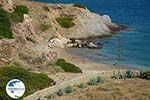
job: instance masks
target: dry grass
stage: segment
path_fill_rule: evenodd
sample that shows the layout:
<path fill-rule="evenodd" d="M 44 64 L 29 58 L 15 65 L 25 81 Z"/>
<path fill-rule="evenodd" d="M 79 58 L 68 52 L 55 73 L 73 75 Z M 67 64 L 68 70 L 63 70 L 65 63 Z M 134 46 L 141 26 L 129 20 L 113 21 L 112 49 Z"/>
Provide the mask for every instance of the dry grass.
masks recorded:
<path fill-rule="evenodd" d="M 117 80 L 103 84 L 99 85 L 95 87 L 91 87 L 87 89 L 81 91 L 75 92 L 69 95 L 67 95 L 60 97 L 56 98 L 56 100 L 150 100 L 150 81 L 146 80 L 138 79 L 127 79 L 123 80 Z"/>

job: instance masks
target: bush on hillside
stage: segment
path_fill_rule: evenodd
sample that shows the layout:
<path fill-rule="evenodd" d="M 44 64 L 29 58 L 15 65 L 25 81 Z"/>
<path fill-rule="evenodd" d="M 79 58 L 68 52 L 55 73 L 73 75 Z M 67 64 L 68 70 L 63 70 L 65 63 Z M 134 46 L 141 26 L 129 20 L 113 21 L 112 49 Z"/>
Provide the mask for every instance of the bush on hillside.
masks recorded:
<path fill-rule="evenodd" d="M 82 4 L 75 4 L 72 6 L 76 7 L 86 9 L 86 8 L 87 7 Z"/>
<path fill-rule="evenodd" d="M 133 71 L 129 70 L 130 71 L 126 71 L 127 77 L 128 78 L 134 78 L 134 74 Z"/>
<path fill-rule="evenodd" d="M 59 96 L 63 96 L 64 95 L 64 91 L 61 89 L 60 89 L 55 93 Z"/>
<path fill-rule="evenodd" d="M 78 67 L 73 64 L 67 62 L 63 59 L 59 59 L 56 61 L 56 65 L 59 66 L 66 72 L 78 73 L 82 73 L 82 70 Z"/>
<path fill-rule="evenodd" d="M 96 85 L 97 83 L 97 79 L 95 78 L 91 78 L 87 84 L 90 85 Z"/>
<path fill-rule="evenodd" d="M 145 71 L 144 74 L 144 78 L 150 80 L 150 69 L 149 71 Z"/>
<path fill-rule="evenodd" d="M 69 93 L 73 92 L 73 88 L 70 86 L 69 86 L 65 88 L 65 92 L 68 93 Z"/>
<path fill-rule="evenodd" d="M 99 75 L 97 78 L 97 83 L 104 83 L 104 79 L 102 79 Z"/>
<path fill-rule="evenodd" d="M 9 13 L 9 17 L 11 20 L 11 21 L 16 23 L 17 22 L 23 22 L 24 16 L 22 15 L 27 14 L 28 14 L 29 10 L 26 6 L 22 5 L 18 6 L 16 6 L 15 11 L 13 13 Z"/>
<path fill-rule="evenodd" d="M 11 30 L 11 23 L 8 16 L 7 12 L 5 11 L 0 7 L 0 39 L 4 38 L 8 38 L 9 39 L 13 38 L 13 34 Z"/>
<path fill-rule="evenodd" d="M 87 87 L 87 84 L 81 83 L 77 86 L 82 89 L 83 89 Z"/>
<path fill-rule="evenodd" d="M 68 16 L 64 17 L 60 17 L 56 18 L 57 23 L 64 28 L 69 28 L 74 26 L 76 24 L 73 22 L 73 18 Z"/>
<path fill-rule="evenodd" d="M 5 92 L 5 87 L 8 81 L 12 79 L 18 79 L 23 81 L 25 85 L 26 89 L 24 96 L 25 96 L 29 95 L 33 93 L 37 90 L 46 88 L 46 87 L 50 86 L 50 83 L 54 81 L 47 76 L 48 75 L 43 74 L 39 74 L 30 72 L 24 69 L 19 67 L 9 66 L 4 66 L 6 67 L 1 67 L 0 70 L 0 90 L 2 90 L 0 94 L 0 100 L 11 100 Z"/>

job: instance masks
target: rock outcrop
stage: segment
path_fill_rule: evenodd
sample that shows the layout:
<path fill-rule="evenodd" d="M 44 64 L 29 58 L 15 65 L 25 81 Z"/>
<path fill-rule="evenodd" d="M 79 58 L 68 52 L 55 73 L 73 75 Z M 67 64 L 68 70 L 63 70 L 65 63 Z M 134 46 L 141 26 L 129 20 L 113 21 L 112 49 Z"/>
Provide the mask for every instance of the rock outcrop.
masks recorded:
<path fill-rule="evenodd" d="M 94 37 L 98 36 L 111 35 L 112 31 L 113 32 L 119 31 L 120 26 L 112 22 L 110 16 L 106 15 L 101 15 L 94 13 L 91 12 L 87 9 L 76 8 L 71 5 L 58 5 L 61 6 L 61 9 L 57 9 L 55 6 L 55 9 L 52 9 L 52 13 L 50 14 L 51 18 L 56 18 L 62 16 L 72 16 L 73 20 L 73 21 L 75 24 L 75 26 L 68 29 L 63 28 L 56 24 L 57 30 L 58 32 L 62 34 L 66 37 L 71 38 L 81 38 Z M 58 6 L 57 4 L 56 6 Z M 56 11 L 53 11 L 54 10 Z"/>
<path fill-rule="evenodd" d="M 75 39 L 70 39 L 62 37 L 60 38 L 61 37 L 57 38 L 54 38 L 50 40 L 48 46 L 51 48 L 73 48 L 71 47 L 78 48 L 98 48 L 98 46 L 92 42 L 90 41 Z"/>
<path fill-rule="evenodd" d="M 24 21 L 21 23 L 14 24 L 13 27 L 12 27 L 15 34 L 18 34 L 22 36 L 27 36 L 32 34 L 36 34 L 35 33 L 32 23 L 32 20 L 29 15 L 25 14 L 24 15 Z"/>

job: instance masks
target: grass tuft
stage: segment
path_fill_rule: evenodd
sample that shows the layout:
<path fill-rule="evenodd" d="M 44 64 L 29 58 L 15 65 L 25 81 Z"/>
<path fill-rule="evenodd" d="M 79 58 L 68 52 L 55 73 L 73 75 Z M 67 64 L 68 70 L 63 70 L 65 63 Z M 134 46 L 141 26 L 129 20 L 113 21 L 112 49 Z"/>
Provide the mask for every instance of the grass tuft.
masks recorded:
<path fill-rule="evenodd" d="M 74 26 L 76 24 L 73 22 L 73 18 L 68 16 L 66 17 L 60 17 L 56 18 L 56 20 L 60 26 L 62 26 L 64 28 L 70 28 Z"/>

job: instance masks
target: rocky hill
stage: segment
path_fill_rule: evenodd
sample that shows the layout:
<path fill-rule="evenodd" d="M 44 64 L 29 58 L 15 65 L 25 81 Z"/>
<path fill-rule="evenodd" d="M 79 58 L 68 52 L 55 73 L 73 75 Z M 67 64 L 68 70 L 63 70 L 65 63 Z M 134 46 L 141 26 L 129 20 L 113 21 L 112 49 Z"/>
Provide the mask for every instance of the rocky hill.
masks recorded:
<path fill-rule="evenodd" d="M 82 41 L 77 40 L 73 41 L 69 38 L 86 38 L 90 37 L 110 35 L 114 32 L 119 31 L 125 28 L 115 24 L 111 22 L 111 18 L 107 15 L 99 15 L 91 12 L 85 7 L 80 5 L 70 4 L 48 4 L 35 2 L 27 0 L 0 0 L 0 11 L 1 9 L 0 19 L 0 64 L 8 64 L 16 62 L 16 61 L 25 64 L 31 68 L 32 64 L 34 67 L 32 68 L 39 68 L 42 66 L 48 66 L 48 60 L 46 56 L 45 56 L 49 51 L 55 49 L 47 46 L 51 46 L 51 43 L 49 45 L 49 41 L 56 45 L 54 47 L 73 47 L 77 46 L 80 47 L 84 46 L 91 47 L 95 47 L 97 46 L 90 42 L 89 44 Z M 81 44 L 79 43 L 84 42 Z"/>

